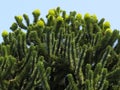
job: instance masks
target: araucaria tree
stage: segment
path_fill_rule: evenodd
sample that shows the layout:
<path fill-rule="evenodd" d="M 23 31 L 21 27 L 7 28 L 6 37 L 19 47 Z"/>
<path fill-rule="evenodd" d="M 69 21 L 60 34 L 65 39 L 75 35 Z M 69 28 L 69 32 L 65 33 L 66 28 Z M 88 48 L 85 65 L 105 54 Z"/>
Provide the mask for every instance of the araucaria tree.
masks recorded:
<path fill-rule="evenodd" d="M 55 9 L 50 9 L 46 16 L 46 20 L 40 17 L 40 11 L 35 9 L 32 13 L 34 18 L 32 24 L 27 14 L 23 14 L 23 16 L 15 16 L 16 22 L 13 23 L 10 28 L 12 32 L 3 31 L 2 35 L 3 41 L 0 45 L 0 90 L 120 90 L 120 35 L 118 30 L 111 30 L 110 23 L 104 20 L 104 17 L 100 20 L 97 19 L 96 15 L 91 15 L 87 13 L 83 16 L 79 13 L 74 12 L 76 11 L 71 11 L 68 16 L 67 12 L 63 10 L 62 11 L 59 7 Z M 24 18 L 24 23 L 22 22 Z"/>

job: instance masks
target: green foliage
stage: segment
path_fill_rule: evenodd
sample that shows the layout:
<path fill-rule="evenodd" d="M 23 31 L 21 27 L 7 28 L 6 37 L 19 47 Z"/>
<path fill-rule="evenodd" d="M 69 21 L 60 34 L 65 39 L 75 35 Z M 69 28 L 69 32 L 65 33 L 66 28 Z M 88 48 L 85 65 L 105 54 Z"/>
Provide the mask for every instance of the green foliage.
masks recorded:
<path fill-rule="evenodd" d="M 106 20 L 103 18 L 99 21 L 96 15 L 91 15 L 88 13 L 84 14 L 84 19 L 81 14 L 74 11 L 71 11 L 69 15 L 63 10 L 62 11 L 59 6 L 58 8 L 49 10 L 48 15 L 46 15 L 47 19 L 45 22 L 40 16 L 40 11 L 37 9 L 32 12 L 34 18 L 33 23 L 30 23 L 30 20 L 27 14 L 23 14 L 23 16 L 15 16 L 16 22 L 13 23 L 10 28 L 13 31 L 9 33 L 7 31 L 3 31 L 2 36 L 4 41 L 0 45 L 0 90 L 120 90 L 120 35 L 118 30 L 111 30 L 109 22 L 103 22 Z M 24 19 L 26 24 L 22 23 Z"/>
<path fill-rule="evenodd" d="M 7 37 L 8 35 L 8 33 L 5 29 L 2 33 L 2 37 Z"/>

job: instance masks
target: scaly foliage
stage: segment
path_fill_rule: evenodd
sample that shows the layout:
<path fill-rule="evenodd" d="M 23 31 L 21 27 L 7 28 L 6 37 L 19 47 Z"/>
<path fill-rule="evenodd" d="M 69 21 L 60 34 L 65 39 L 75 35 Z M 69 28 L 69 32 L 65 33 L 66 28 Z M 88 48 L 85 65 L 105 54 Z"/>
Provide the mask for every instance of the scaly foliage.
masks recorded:
<path fill-rule="evenodd" d="M 110 30 L 110 22 L 104 22 L 105 19 L 103 18 L 99 21 L 95 15 L 91 15 L 88 13 L 86 13 L 83 18 L 80 13 L 76 13 L 75 11 L 71 11 L 69 15 L 65 14 L 67 13 L 59 8 L 54 9 L 50 9 L 47 15 L 46 14 L 47 20 L 45 21 L 40 16 L 40 12 L 38 9 L 32 12 L 34 19 L 32 23 L 31 23 L 29 18 L 27 14 L 23 14 L 23 16 L 15 16 L 16 22 L 13 23 L 10 28 L 13 31 L 9 33 L 5 30 L 2 34 L 4 41 L 0 45 L 0 90 L 120 90 L 120 35 L 118 30 Z M 26 24 L 23 23 L 23 20 L 25 20 Z"/>

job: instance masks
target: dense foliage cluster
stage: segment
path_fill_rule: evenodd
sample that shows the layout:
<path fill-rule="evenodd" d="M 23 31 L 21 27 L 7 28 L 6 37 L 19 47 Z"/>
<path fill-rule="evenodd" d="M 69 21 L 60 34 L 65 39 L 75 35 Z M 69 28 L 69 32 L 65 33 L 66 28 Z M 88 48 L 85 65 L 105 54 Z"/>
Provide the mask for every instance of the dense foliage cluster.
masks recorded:
<path fill-rule="evenodd" d="M 66 11 L 62 10 L 58 7 L 55 9 L 50 9 L 46 16 L 46 20 L 40 17 L 41 12 L 37 9 L 32 12 L 34 19 L 31 23 L 27 14 L 23 14 L 23 16 L 15 16 L 16 22 L 13 23 L 10 28 L 13 31 L 9 33 L 7 31 L 3 31 L 2 35 L 3 41 L 0 45 L 0 90 L 120 90 L 120 35 L 118 30 L 111 30 L 110 23 L 108 22 L 103 18 L 100 20 L 97 19 L 96 15 L 91 15 L 87 13 L 83 16 L 79 13 L 72 11 L 67 15 Z"/>

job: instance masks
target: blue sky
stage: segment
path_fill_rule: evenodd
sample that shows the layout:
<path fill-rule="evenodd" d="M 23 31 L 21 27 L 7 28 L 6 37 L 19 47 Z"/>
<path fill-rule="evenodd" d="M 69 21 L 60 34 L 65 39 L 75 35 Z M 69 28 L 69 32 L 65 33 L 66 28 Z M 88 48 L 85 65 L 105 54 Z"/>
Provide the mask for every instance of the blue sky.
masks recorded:
<path fill-rule="evenodd" d="M 105 21 L 110 21 L 112 30 L 113 29 L 119 29 L 120 31 L 120 11 L 119 13 L 120 5 L 120 0 L 2 0 L 0 3 L 0 42 L 2 41 L 2 37 L 1 34 L 3 30 L 7 30 L 10 31 L 9 27 L 10 27 L 13 22 L 15 22 L 14 17 L 16 15 L 23 15 L 23 13 L 25 13 L 29 15 L 32 21 L 32 14 L 31 16 L 32 11 L 36 9 L 40 9 L 41 13 L 41 17 L 45 18 L 46 13 L 47 15 L 48 10 L 52 8 L 56 8 L 58 6 L 65 10 L 69 13 L 69 12 L 74 10 L 78 12 L 78 13 L 82 13 L 83 15 L 88 12 L 91 14 L 96 14 L 99 20 L 103 17 L 107 20 Z"/>

